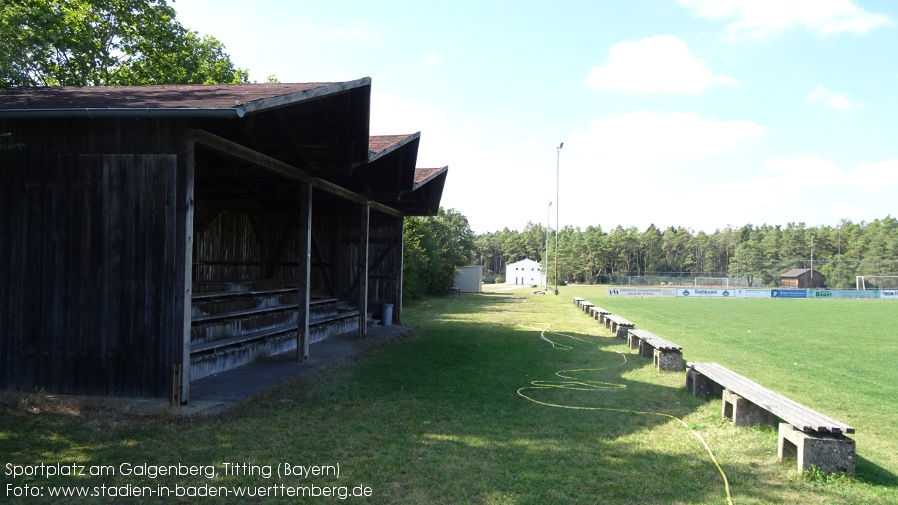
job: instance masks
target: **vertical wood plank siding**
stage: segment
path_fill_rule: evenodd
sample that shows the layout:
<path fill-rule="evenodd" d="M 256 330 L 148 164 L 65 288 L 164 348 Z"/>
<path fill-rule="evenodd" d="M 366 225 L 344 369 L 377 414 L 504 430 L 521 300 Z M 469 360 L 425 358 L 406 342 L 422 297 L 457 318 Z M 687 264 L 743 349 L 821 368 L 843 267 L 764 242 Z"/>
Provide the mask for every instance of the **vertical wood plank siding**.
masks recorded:
<path fill-rule="evenodd" d="M 183 281 L 183 256 L 179 248 L 178 202 L 186 199 L 178 176 L 177 154 L 41 154 L 23 152 L 6 153 L 0 182 L 2 198 L 2 277 L 6 282 L 0 298 L 3 372 L 0 376 L 0 386 L 28 390 L 39 388 L 58 393 L 152 396 L 167 396 L 170 365 L 183 356 L 176 322 L 183 321 L 183 303 L 171 302 L 180 292 L 178 280 Z"/>

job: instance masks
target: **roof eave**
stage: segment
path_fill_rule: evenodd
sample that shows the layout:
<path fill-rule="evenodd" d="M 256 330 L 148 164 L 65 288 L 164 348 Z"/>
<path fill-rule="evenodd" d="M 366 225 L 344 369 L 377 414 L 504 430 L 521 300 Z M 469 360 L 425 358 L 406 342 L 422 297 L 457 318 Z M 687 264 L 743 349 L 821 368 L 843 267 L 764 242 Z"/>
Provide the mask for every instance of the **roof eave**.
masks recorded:
<path fill-rule="evenodd" d="M 0 118 L 21 119 L 60 118 L 242 118 L 245 113 L 243 105 L 235 107 L 225 108 L 63 108 L 41 109 L 0 109 Z"/>
<path fill-rule="evenodd" d="M 372 155 L 369 155 L 368 162 L 372 162 L 400 149 L 412 142 L 420 139 L 421 131 L 406 136 L 406 137 L 382 150 L 377 152 Z"/>
<path fill-rule="evenodd" d="M 431 181 L 448 171 L 448 166 L 444 166 L 420 182 L 414 185 L 412 190 L 414 191 L 427 184 Z"/>
<path fill-rule="evenodd" d="M 296 103 L 339 93 L 346 91 L 371 85 L 371 77 L 365 77 L 357 80 L 328 84 L 311 89 L 247 102 L 243 104 L 245 113 L 250 114 L 267 110 L 291 105 Z"/>

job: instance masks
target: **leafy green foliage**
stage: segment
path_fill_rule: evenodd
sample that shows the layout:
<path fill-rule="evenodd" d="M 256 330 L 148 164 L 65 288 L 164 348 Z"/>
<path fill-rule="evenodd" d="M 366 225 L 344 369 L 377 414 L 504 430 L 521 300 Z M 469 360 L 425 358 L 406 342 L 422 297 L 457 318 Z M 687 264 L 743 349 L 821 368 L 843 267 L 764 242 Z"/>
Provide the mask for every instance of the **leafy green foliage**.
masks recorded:
<path fill-rule="evenodd" d="M 466 217 L 453 209 L 446 210 L 441 207 L 436 217 L 409 217 L 405 219 L 404 242 L 403 288 L 404 297 L 417 298 L 427 294 L 444 294 L 451 285 L 457 268 L 471 263 L 474 249 L 474 237 Z"/>
<path fill-rule="evenodd" d="M 808 227 L 803 223 L 754 226 L 749 224 L 739 228 L 728 227 L 708 233 L 681 227 L 669 227 L 663 230 L 651 225 L 643 232 L 634 227 L 626 228 L 619 226 L 608 232 L 592 225 L 583 230 L 569 226 L 561 229 L 558 235 L 558 266 L 559 284 L 578 283 L 619 283 L 624 276 L 657 275 L 682 276 L 743 277 L 771 286 L 779 284 L 779 276 L 791 268 L 811 268 L 811 242 L 813 237 L 814 269 L 824 275 L 830 288 L 853 288 L 855 275 L 898 275 L 898 219 L 888 216 L 871 222 L 853 223 L 845 219 L 837 226 Z M 545 227 L 529 223 L 522 232 L 507 230 L 483 234 L 476 238 L 476 258 L 488 274 L 501 275 L 507 263 L 529 258 L 544 264 L 548 251 L 550 284 L 554 284 L 555 234 L 549 229 L 547 249 Z"/>
<path fill-rule="evenodd" d="M 188 30 L 175 19 L 176 11 L 162 0 L 0 0 L 0 30 L 4 35 L 0 40 L 0 88 L 15 86 L 47 86 L 134 85 L 188 83 L 202 84 L 248 82 L 248 72 L 234 66 L 220 41 L 210 36 L 200 36 L 197 32 Z"/>

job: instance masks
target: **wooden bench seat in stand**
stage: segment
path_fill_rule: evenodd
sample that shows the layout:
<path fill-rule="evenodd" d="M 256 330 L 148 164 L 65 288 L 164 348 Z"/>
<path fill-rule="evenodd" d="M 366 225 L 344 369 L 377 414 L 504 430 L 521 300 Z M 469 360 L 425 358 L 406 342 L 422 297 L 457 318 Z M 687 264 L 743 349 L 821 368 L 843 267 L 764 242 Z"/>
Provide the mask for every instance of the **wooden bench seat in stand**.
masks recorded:
<path fill-rule="evenodd" d="M 640 329 L 628 329 L 628 344 L 630 348 L 639 350 L 639 354 L 643 357 L 652 357 L 657 370 L 662 371 L 683 371 L 683 366 L 682 347 L 670 341 L 660 337 L 646 330 Z"/>
<path fill-rule="evenodd" d="M 854 428 L 796 402 L 764 387 L 716 363 L 688 363 L 685 386 L 696 396 L 708 397 L 718 394 L 722 395 L 722 416 L 732 420 L 736 426 L 749 426 L 763 423 L 773 425 L 779 419 L 785 421 L 778 424 L 779 431 L 778 454 L 780 461 L 786 458 L 796 457 L 798 470 L 805 471 L 813 465 L 825 473 L 838 473 L 855 474 L 855 441 L 844 435 L 855 433 Z"/>
<path fill-rule="evenodd" d="M 604 317 L 604 326 L 621 339 L 626 339 L 628 330 L 634 327 L 635 324 L 620 316 L 609 314 Z"/>

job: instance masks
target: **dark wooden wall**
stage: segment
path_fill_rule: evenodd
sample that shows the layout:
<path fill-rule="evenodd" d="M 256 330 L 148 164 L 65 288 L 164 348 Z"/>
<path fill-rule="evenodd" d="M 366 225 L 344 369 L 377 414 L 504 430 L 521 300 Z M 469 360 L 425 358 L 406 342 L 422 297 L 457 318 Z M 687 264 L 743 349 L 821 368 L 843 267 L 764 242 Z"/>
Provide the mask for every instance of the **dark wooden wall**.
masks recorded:
<path fill-rule="evenodd" d="M 198 202 L 195 218 L 195 229 L 193 259 L 193 280 L 199 282 L 212 281 L 259 280 L 296 280 L 301 243 L 299 237 L 298 213 L 268 212 L 259 209 L 251 210 L 245 205 L 235 205 L 224 202 Z"/>
<path fill-rule="evenodd" d="M 184 159 L 176 154 L 52 154 L 36 153 L 29 148 L 3 152 L 0 174 L 0 291 L 0 355 L 3 363 L 0 386 L 28 390 L 37 388 L 60 393 L 152 396 L 169 396 L 171 365 L 182 361 L 182 343 L 185 230 L 182 217 L 186 205 Z"/>
<path fill-rule="evenodd" d="M 305 250 L 299 219 L 300 202 L 280 202 L 278 209 L 248 199 L 194 202 L 194 156 L 186 135 L 189 123 L 181 119 L 113 119 L 0 120 L 0 132 L 12 132 L 11 142 L 23 144 L 21 149 L 0 151 L 0 387 L 61 393 L 169 397 L 172 390 L 172 366 L 189 363 L 189 298 L 186 290 L 192 282 L 219 280 L 296 280 Z M 316 192 L 312 201 L 311 292 L 354 302 L 359 300 L 360 206 Z M 401 306 L 402 218 L 371 212 L 369 223 L 368 311 L 378 315 L 381 303 L 395 303 L 394 320 L 398 321 Z"/>

